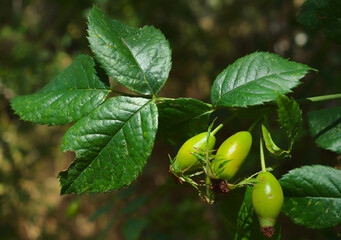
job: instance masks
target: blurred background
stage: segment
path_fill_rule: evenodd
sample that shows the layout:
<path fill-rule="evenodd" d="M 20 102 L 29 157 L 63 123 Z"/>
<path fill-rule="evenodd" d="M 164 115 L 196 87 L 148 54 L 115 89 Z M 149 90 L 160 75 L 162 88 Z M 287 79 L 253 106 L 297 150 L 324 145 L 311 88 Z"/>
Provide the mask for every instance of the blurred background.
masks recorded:
<path fill-rule="evenodd" d="M 165 143 L 156 143 L 152 156 L 140 177 L 130 187 L 118 192 L 104 194 L 60 196 L 57 174 L 69 166 L 75 156 L 72 152 L 63 153 L 59 151 L 63 135 L 70 126 L 51 127 L 35 125 L 21 121 L 11 110 L 9 101 L 13 96 L 33 93 L 38 90 L 69 65 L 78 54 L 91 54 L 86 37 L 86 18 L 92 6 L 96 4 L 109 16 L 131 26 L 138 27 L 153 25 L 161 30 L 170 42 L 173 65 L 169 78 L 160 95 L 167 97 L 189 97 L 209 102 L 211 85 L 218 74 L 238 58 L 257 51 L 268 51 L 318 69 L 319 73 L 309 73 L 304 79 L 302 85 L 295 89 L 294 97 L 299 98 L 336 93 L 341 91 L 341 50 L 339 46 L 329 41 L 321 32 L 309 30 L 297 22 L 297 17 L 304 0 L 247 1 L 243 0 L 174 0 L 170 1 L 150 0 L 100 0 L 94 1 L 44 0 L 0 0 L 0 182 L 0 239 L 125 239 L 129 240 L 140 239 L 231 239 L 228 220 L 220 216 L 221 211 L 232 211 L 239 208 L 243 191 L 234 192 L 235 207 L 229 200 L 210 206 L 201 201 L 196 192 L 190 186 L 175 184 L 168 172 L 168 153 L 175 157 L 178 147 Z M 305 127 L 295 145 L 292 159 L 282 161 L 274 173 L 278 178 L 289 170 L 299 166 L 317 164 L 336 166 L 341 157 L 336 154 L 316 147 L 307 129 L 307 111 L 336 105 L 340 102 L 331 101 L 302 107 Z M 295 225 L 286 216 L 280 215 L 279 222 L 282 226 L 282 239 L 340 239 L 340 228 L 312 230 Z M 254 119 L 236 119 L 218 134 L 217 145 L 233 133 L 248 128 Z M 238 176 L 242 177 L 259 170 L 258 146 L 254 148 Z M 270 119 L 274 140 L 284 147 L 286 143 L 285 135 L 280 130 L 273 115 Z M 278 164 L 275 160 L 268 159 L 268 165 Z"/>

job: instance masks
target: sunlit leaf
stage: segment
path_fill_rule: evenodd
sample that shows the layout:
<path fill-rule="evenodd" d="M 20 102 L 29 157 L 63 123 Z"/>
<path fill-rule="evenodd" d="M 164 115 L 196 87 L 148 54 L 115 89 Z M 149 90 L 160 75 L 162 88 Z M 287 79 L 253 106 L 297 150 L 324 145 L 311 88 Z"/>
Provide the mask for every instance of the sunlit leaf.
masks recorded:
<path fill-rule="evenodd" d="M 59 175 L 61 186 L 61 193 L 82 193 L 87 190 L 91 193 L 106 192 L 119 189 L 131 183 L 138 175 L 142 170 L 152 150 L 158 123 L 157 118 L 157 108 L 154 102 L 151 100 L 140 98 L 132 98 L 119 96 L 108 100 L 95 110 L 85 117 L 80 120 L 72 127 L 68 131 L 63 138 L 62 151 L 76 151 L 77 158 L 66 171 L 61 172 Z"/>
<path fill-rule="evenodd" d="M 284 59 L 275 54 L 264 52 L 256 52 L 239 59 L 220 73 L 215 80 L 211 92 L 211 98 L 213 105 L 217 106 L 234 107 L 244 107 L 254 105 L 262 104 L 262 103 L 275 100 L 278 94 L 284 94 L 290 92 L 292 88 L 296 87 L 300 84 L 299 80 L 305 76 L 308 70 L 314 70 L 306 65 Z"/>
<path fill-rule="evenodd" d="M 96 58 L 100 63 L 108 75 L 130 90 L 141 94 L 150 95 L 155 95 L 159 92 L 166 81 L 171 67 L 171 52 L 168 41 L 160 31 L 151 26 L 146 26 L 140 29 L 129 27 L 116 20 L 110 19 L 95 6 L 91 11 L 89 18 L 88 29 L 90 47 Z"/>

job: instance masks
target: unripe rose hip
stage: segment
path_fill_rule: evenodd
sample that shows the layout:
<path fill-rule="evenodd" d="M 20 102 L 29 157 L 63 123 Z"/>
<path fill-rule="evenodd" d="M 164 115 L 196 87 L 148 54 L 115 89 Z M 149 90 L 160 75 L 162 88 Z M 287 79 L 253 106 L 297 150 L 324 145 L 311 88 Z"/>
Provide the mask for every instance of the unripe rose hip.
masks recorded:
<path fill-rule="evenodd" d="M 216 156 L 211 165 L 212 170 L 214 175 L 219 179 L 223 179 L 227 181 L 234 177 L 240 167 L 247 157 L 251 147 L 252 143 L 252 137 L 249 131 L 241 131 L 233 135 L 224 141 L 217 151 Z"/>
<path fill-rule="evenodd" d="M 198 153 L 205 153 L 207 149 L 206 145 L 207 139 L 207 132 L 203 132 L 187 140 L 182 146 L 178 152 L 172 167 L 176 172 L 180 172 L 196 170 L 200 167 L 200 161 L 192 154 L 193 152 Z M 208 150 L 210 151 L 214 148 L 216 137 L 211 134 L 209 138 L 208 145 Z M 199 149 L 201 150 L 196 150 Z"/>
<path fill-rule="evenodd" d="M 261 229 L 264 235 L 268 237 L 272 237 L 274 233 L 274 227 L 277 218 L 281 210 L 283 203 L 283 192 L 281 187 L 279 183 L 275 177 L 269 172 L 262 172 L 258 174 L 257 179 L 261 181 L 255 184 L 253 188 L 252 195 L 252 201 L 255 211 L 260 223 Z"/>

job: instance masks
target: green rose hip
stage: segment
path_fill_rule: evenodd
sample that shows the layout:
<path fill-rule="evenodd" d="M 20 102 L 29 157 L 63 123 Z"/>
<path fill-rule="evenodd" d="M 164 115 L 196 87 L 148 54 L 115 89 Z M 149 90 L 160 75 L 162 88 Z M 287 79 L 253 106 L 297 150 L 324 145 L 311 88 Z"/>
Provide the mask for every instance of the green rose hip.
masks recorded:
<path fill-rule="evenodd" d="M 211 168 L 213 172 L 213 178 L 222 179 L 227 181 L 234 177 L 240 167 L 245 160 L 249 153 L 252 143 L 252 137 L 249 131 L 242 131 L 236 133 L 224 141 L 217 151 L 216 156 L 211 165 Z"/>
<path fill-rule="evenodd" d="M 262 172 L 258 174 L 257 179 L 261 181 L 255 184 L 253 188 L 252 195 L 252 201 L 255 211 L 260 223 L 261 229 L 264 235 L 268 237 L 272 237 L 274 233 L 274 227 L 277 218 L 281 210 L 283 203 L 283 192 L 281 187 L 279 183 L 275 177 L 269 172 Z"/>
<path fill-rule="evenodd" d="M 175 158 L 175 160 L 171 168 L 173 172 L 179 172 L 192 171 L 198 169 L 201 165 L 199 160 L 192 154 L 193 152 L 198 153 L 205 153 L 207 150 L 206 144 L 207 142 L 207 132 L 203 132 L 187 140 L 182 146 L 179 150 Z M 216 137 L 211 134 L 210 133 L 208 144 L 208 150 L 210 151 L 214 148 Z M 201 149 L 199 150 L 196 149 Z"/>

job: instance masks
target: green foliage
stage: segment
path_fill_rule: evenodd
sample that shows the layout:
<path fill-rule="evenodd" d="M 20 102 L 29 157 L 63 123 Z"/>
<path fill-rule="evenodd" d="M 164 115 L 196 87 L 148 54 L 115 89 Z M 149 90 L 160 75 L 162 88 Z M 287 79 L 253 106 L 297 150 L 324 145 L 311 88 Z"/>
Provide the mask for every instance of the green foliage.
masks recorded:
<path fill-rule="evenodd" d="M 131 91 L 146 95 L 156 95 L 160 90 L 166 81 L 171 67 L 171 51 L 168 42 L 160 31 L 153 27 L 147 26 L 141 29 L 138 29 L 126 26 L 118 21 L 109 19 L 95 6 L 92 10 L 89 17 L 88 31 L 90 47 L 98 60 L 108 75 L 126 87 Z"/>
<path fill-rule="evenodd" d="M 202 132 L 206 131 L 207 127 L 207 123 L 211 112 L 212 112 L 210 105 L 195 99 L 187 98 L 180 98 L 176 99 L 167 99 L 157 104 L 158 109 L 159 113 L 159 125 L 158 134 L 162 137 L 173 143 L 181 144 L 191 137 Z"/>
<path fill-rule="evenodd" d="M 300 84 L 300 79 L 305 76 L 308 70 L 313 70 L 313 69 L 303 64 L 289 61 L 274 54 L 263 52 L 257 52 L 239 59 L 236 62 L 229 66 L 217 76 L 212 87 L 211 96 L 212 103 L 216 106 L 235 107 L 244 107 L 261 104 L 266 102 L 275 100 L 277 96 L 276 93 L 286 94 L 293 88 Z"/>
<path fill-rule="evenodd" d="M 318 146 L 329 150 L 334 152 L 341 153 L 341 107 L 336 107 L 334 108 L 330 108 L 314 111 L 308 113 L 309 122 L 309 126 L 311 134 L 314 138 Z"/>
<path fill-rule="evenodd" d="M 281 158 L 290 157 L 290 151 L 288 150 L 284 150 L 280 148 L 276 145 L 272 139 L 270 132 L 269 132 L 267 127 L 263 124 L 262 125 L 262 135 L 267 149 L 273 158 Z"/>
<path fill-rule="evenodd" d="M 61 150 L 65 151 L 70 150 L 76 152 L 77 156 L 76 160 L 72 163 L 69 169 L 59 174 L 60 180 L 62 186 L 61 193 L 82 193 L 87 190 L 92 193 L 105 192 L 117 189 L 129 184 L 134 180 L 141 171 L 151 153 L 154 143 L 155 136 L 157 128 L 157 109 L 155 103 L 151 100 L 140 98 L 132 98 L 119 96 L 110 99 L 88 115 L 80 120 L 72 127 L 68 131 L 63 138 Z"/>
<path fill-rule="evenodd" d="M 277 98 L 278 111 L 277 109 L 278 116 L 278 120 L 280 124 L 282 129 L 284 129 L 289 138 L 290 141 L 289 150 L 291 150 L 293 144 L 295 139 L 301 128 L 302 124 L 302 113 L 299 106 L 295 100 L 289 98 L 284 95 L 279 95 Z"/>
<path fill-rule="evenodd" d="M 299 16 L 298 21 L 305 26 L 315 30 L 321 30 L 325 34 L 328 39 L 337 43 L 341 45 L 341 2 L 338 0 L 307 0 L 303 5 Z"/>
<path fill-rule="evenodd" d="M 278 110 L 277 108 L 278 117 L 278 121 L 281 127 L 287 135 L 289 139 L 289 145 L 288 150 L 284 150 L 278 147 L 273 140 L 268 128 L 267 119 L 262 125 L 262 133 L 265 145 L 271 156 L 279 159 L 287 157 L 291 157 L 290 153 L 292 149 L 293 144 L 302 126 L 302 113 L 296 101 L 287 97 L 284 95 L 277 95 L 277 102 Z"/>
<path fill-rule="evenodd" d="M 341 171 L 330 167 L 318 165 L 307 166 L 289 171 L 289 173 L 283 176 L 279 181 L 283 189 L 285 198 L 284 205 L 282 210 L 294 223 L 316 229 L 326 228 L 336 226 L 341 223 L 341 218 L 340 214 L 341 210 Z"/>
<path fill-rule="evenodd" d="M 84 55 L 80 55 L 74 62 L 54 79 L 38 92 L 30 95 L 22 96 L 18 96 L 11 99 L 12 107 L 19 116 L 24 120 L 40 124 L 58 125 L 70 123 L 78 120 L 90 112 L 103 102 L 109 92 L 108 88 L 99 78 L 96 74 L 94 61 L 91 57 Z"/>
<path fill-rule="evenodd" d="M 76 122 L 64 135 L 61 151 L 74 151 L 77 157 L 67 170 L 60 172 L 61 194 L 106 192 L 120 189 L 131 184 L 141 172 L 152 152 L 156 133 L 173 143 L 181 143 L 190 137 L 206 130 L 212 112 L 221 108 L 233 109 L 251 116 L 259 115 L 249 131 L 258 124 L 259 120 L 275 110 L 273 102 L 277 99 L 279 123 L 287 135 L 290 141 L 288 150 L 282 150 L 274 142 L 266 124 L 262 124 L 262 133 L 268 150 L 272 156 L 280 158 L 289 156 L 294 141 L 302 125 L 302 113 L 295 100 L 284 96 L 301 83 L 300 79 L 310 70 L 315 70 L 305 65 L 284 59 L 275 54 L 264 52 L 256 52 L 239 59 L 218 75 L 211 90 L 212 105 L 190 98 L 169 99 L 157 96 L 168 78 L 171 66 L 171 51 L 168 41 L 160 31 L 151 26 L 146 26 L 140 29 L 127 26 L 116 20 L 109 19 L 95 5 L 90 12 L 88 20 L 88 40 L 96 60 L 82 54 L 66 69 L 52 81 L 35 94 L 13 98 L 12 107 L 22 119 L 34 123 L 54 125 Z M 281 183 L 286 193 L 286 201 L 283 210 L 295 223 L 314 228 L 322 228 L 334 226 L 340 223 L 340 218 L 337 214 L 340 210 L 340 171 L 320 165 L 293 170 L 282 178 Z M 312 134 L 316 139 L 318 145 L 336 152 L 340 153 L 340 107 L 332 109 L 317 111 L 309 113 L 309 122 Z M 207 151 L 200 153 L 194 151 L 188 153 L 199 166 L 180 180 L 190 183 L 198 190 L 201 197 L 214 201 L 215 196 L 212 191 L 213 186 L 206 169 L 216 156 L 210 147 Z M 233 227 L 236 233 L 235 239 L 264 239 L 260 232 L 251 202 L 251 192 L 248 188 Z M 131 221 L 123 223 L 123 235 L 128 239 L 138 239 L 143 231 L 152 224 L 149 220 L 133 216 Z M 120 216 L 133 214 L 146 204 L 150 197 L 141 197 L 129 202 L 105 227 L 100 238 L 115 224 Z M 110 77 L 134 93 L 145 95 L 145 99 L 137 95 L 113 97 L 103 102 L 110 92 L 106 83 L 107 77 L 103 75 L 103 70 Z M 253 184 L 257 181 L 251 176 L 242 182 L 231 184 L 225 179 L 220 186 L 229 191 L 242 186 Z M 94 220 L 115 204 L 109 204 L 100 209 L 90 220 Z M 280 239 L 279 230 L 273 239 Z M 230 218 L 229 213 L 224 213 L 226 219 Z M 194 208 L 191 201 L 187 208 Z M 183 221 L 182 214 L 178 221 Z M 95 60 L 102 66 L 96 65 Z"/>

